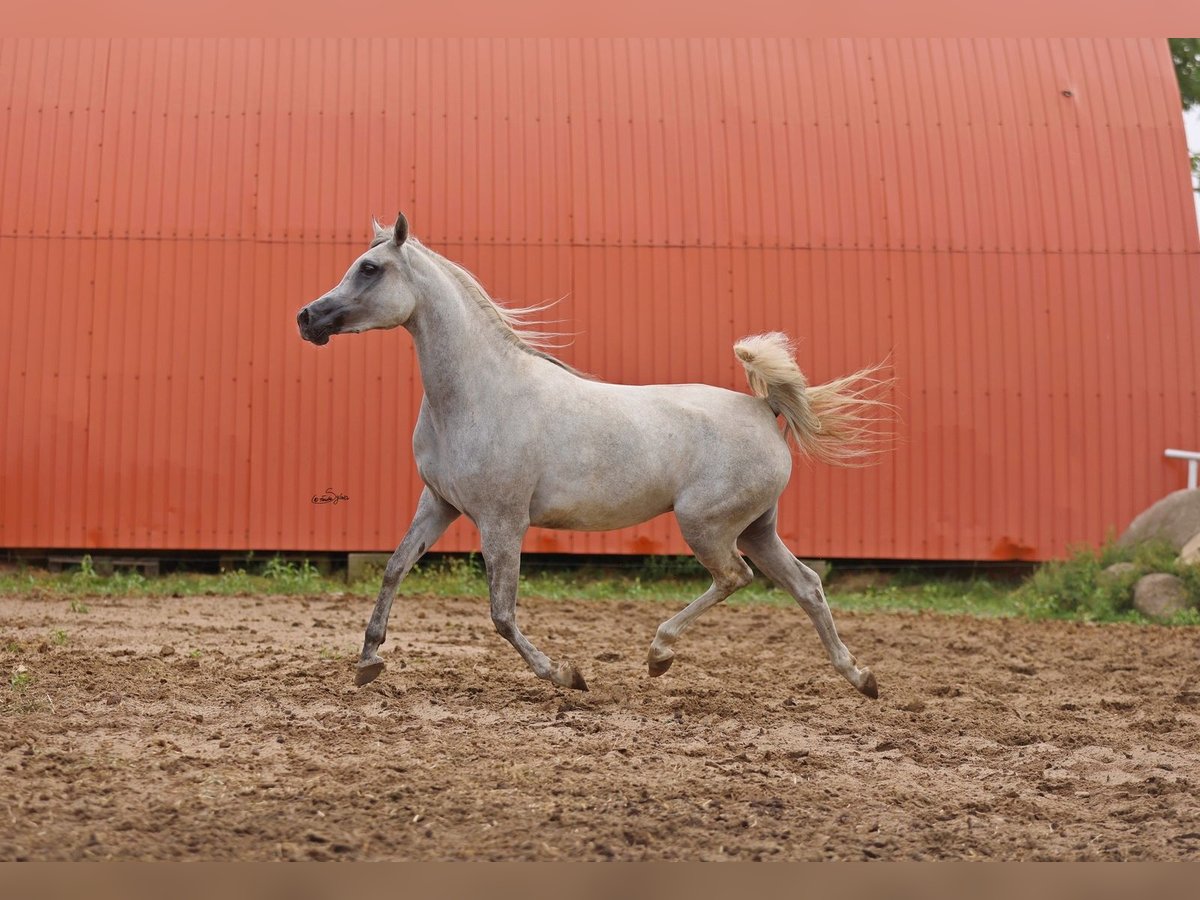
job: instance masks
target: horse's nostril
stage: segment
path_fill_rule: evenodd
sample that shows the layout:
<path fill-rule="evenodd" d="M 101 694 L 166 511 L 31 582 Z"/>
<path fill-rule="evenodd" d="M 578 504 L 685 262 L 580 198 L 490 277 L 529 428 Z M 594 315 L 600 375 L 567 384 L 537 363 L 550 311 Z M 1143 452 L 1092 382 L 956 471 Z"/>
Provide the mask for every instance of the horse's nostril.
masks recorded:
<path fill-rule="evenodd" d="M 309 309 L 305 307 L 297 314 L 297 323 L 302 328 L 308 325 L 310 317 Z"/>

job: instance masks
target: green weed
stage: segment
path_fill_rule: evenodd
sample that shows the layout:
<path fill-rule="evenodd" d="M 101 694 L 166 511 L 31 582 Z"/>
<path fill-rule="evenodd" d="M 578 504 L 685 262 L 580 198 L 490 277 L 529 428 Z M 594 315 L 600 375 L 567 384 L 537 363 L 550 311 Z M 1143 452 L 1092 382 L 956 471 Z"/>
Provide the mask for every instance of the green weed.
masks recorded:
<path fill-rule="evenodd" d="M 82 559 L 79 569 L 69 574 L 69 584 L 75 592 L 84 592 L 94 590 L 101 580 L 100 576 L 95 571 L 91 555 L 85 555 Z"/>
<path fill-rule="evenodd" d="M 102 593 L 119 596 L 144 594 L 149 580 L 135 569 L 127 572 L 116 572 L 105 581 L 102 588 Z"/>
<path fill-rule="evenodd" d="M 253 576 L 248 575 L 245 569 L 240 568 L 233 571 L 227 571 L 220 574 L 219 579 L 220 593 L 228 595 L 241 595 L 254 593 L 256 582 Z"/>
<path fill-rule="evenodd" d="M 18 666 L 10 676 L 10 685 L 13 690 L 18 693 L 24 693 L 33 681 L 32 676 L 24 666 Z"/>
<path fill-rule="evenodd" d="M 1014 615 L 1110 621 L 1141 621 L 1132 607 L 1133 584 L 1147 571 L 1165 571 L 1181 577 L 1191 593 L 1192 607 L 1174 620 L 1180 624 L 1200 624 L 1200 567 L 1179 566 L 1170 547 L 1156 546 L 1125 550 L 1110 543 L 1096 550 L 1082 549 L 1061 561 L 1046 563 L 1020 584 L 1001 578 L 933 575 L 919 567 L 876 573 L 839 569 L 826 579 L 827 596 L 834 609 L 919 611 L 990 616 Z M 23 571 L 0 573 L 0 595 L 63 598 L 75 614 L 90 612 L 84 599 L 96 596 L 251 596 L 259 594 L 345 594 L 366 599 L 378 592 L 382 571 L 370 571 L 350 586 L 338 577 L 324 578 L 309 561 L 293 562 L 277 556 L 266 560 L 260 575 L 241 568 L 216 575 L 176 572 L 150 578 L 131 572 L 105 578 L 96 574 L 90 556 L 72 574 Z M 655 600 L 685 605 L 706 591 L 712 581 L 691 557 L 651 557 L 634 566 L 625 561 L 562 567 L 527 558 L 520 582 L 520 596 L 556 600 Z M 485 568 L 478 554 L 426 558 L 408 574 L 400 589 L 401 595 L 466 596 L 485 598 L 489 592 Z M 727 601 L 732 606 L 759 604 L 794 607 L 794 600 L 761 576 Z M 1113 562 L 1130 562 L 1132 570 L 1115 577 L 1100 574 Z"/>
<path fill-rule="evenodd" d="M 298 565 L 277 556 L 268 561 L 264 569 L 264 577 L 271 583 L 274 590 L 280 593 L 315 593 L 320 591 L 322 580 L 319 571 L 306 560 L 301 561 Z"/>
<path fill-rule="evenodd" d="M 412 593 L 430 593 L 450 595 L 476 595 L 487 592 L 486 573 L 480 557 L 473 553 L 462 557 L 448 557 L 423 564 L 412 571 L 406 580 L 412 579 Z"/>
<path fill-rule="evenodd" d="M 835 579 L 827 591 L 829 603 L 835 609 L 909 611 L 930 611 L 945 614 L 966 614 L 982 616 L 1012 616 L 1020 612 L 1012 600 L 1012 586 L 985 578 L 929 577 L 922 581 L 913 581 L 910 575 L 902 571 L 897 577 L 884 584 L 857 589 L 842 589 Z"/>
<path fill-rule="evenodd" d="M 1023 613 L 1035 617 L 1066 617 L 1097 621 L 1109 621 L 1140 618 L 1133 610 L 1134 585 L 1142 576 L 1156 572 L 1173 574 L 1182 580 L 1189 593 L 1190 608 L 1178 620 L 1185 624 L 1195 619 L 1200 606 L 1200 567 L 1176 563 L 1176 553 L 1169 545 L 1158 543 L 1125 548 L 1110 542 L 1097 550 L 1081 547 L 1064 560 L 1045 563 L 1015 592 L 1014 599 Z M 1120 574 L 1109 574 L 1105 570 L 1116 563 L 1128 563 L 1132 567 Z"/>

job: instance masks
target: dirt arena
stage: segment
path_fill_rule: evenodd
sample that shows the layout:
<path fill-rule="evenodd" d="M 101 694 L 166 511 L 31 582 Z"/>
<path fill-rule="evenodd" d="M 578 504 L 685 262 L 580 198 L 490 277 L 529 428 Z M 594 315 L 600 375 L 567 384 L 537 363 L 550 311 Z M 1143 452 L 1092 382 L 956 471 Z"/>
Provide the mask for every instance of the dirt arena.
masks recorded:
<path fill-rule="evenodd" d="M 639 601 L 521 602 L 522 628 L 545 651 L 577 661 L 593 687 L 589 694 L 567 692 L 537 681 L 491 627 L 484 599 L 399 599 L 384 654 L 390 669 L 361 691 L 352 684 L 353 661 L 371 601 L 322 598 L 88 599 L 88 612 L 72 612 L 66 601 L 0 598 L 0 658 L 5 676 L 0 706 L 0 859 L 588 859 L 1195 859 L 1200 856 L 1200 671 L 1197 630 L 884 614 L 837 616 L 844 640 L 879 676 L 881 700 L 869 702 L 834 674 L 800 610 L 757 605 L 715 608 L 683 639 L 674 668 L 660 680 L 646 677 L 643 660 L 655 626 L 676 607 Z"/>

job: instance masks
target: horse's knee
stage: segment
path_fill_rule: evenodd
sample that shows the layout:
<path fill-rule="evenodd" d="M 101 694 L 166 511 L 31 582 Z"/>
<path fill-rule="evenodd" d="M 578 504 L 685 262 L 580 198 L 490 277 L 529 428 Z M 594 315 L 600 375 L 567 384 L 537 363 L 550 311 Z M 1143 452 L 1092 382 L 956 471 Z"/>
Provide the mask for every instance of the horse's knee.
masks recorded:
<path fill-rule="evenodd" d="M 368 627 L 365 635 L 367 643 L 376 647 L 382 645 L 386 638 L 386 625 L 372 623 Z"/>
<path fill-rule="evenodd" d="M 798 559 L 794 559 L 794 563 L 799 582 L 806 590 L 823 594 L 823 583 L 819 574 Z"/>
<path fill-rule="evenodd" d="M 794 595 L 797 601 L 806 609 L 815 611 L 827 606 L 822 581 L 819 575 L 811 569 L 797 561 L 796 565 L 797 571 Z"/>
<path fill-rule="evenodd" d="M 801 590 L 796 593 L 795 598 L 804 610 L 811 613 L 819 613 L 828 609 L 827 601 L 819 588 L 815 590 Z"/>
<path fill-rule="evenodd" d="M 384 590 L 395 590 L 406 571 L 403 560 L 393 556 L 386 565 L 382 580 L 382 586 Z"/>

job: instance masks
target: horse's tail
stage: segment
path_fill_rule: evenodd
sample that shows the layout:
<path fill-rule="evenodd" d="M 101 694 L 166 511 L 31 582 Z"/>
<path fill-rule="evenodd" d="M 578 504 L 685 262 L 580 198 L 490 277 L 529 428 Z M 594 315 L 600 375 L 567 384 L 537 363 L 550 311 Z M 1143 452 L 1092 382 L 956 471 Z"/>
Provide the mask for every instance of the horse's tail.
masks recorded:
<path fill-rule="evenodd" d="M 810 386 L 794 359 L 791 341 L 781 332 L 772 332 L 743 338 L 734 345 L 734 353 L 743 362 L 752 392 L 767 401 L 774 413 L 783 417 L 793 441 L 800 452 L 818 461 L 838 466 L 859 466 L 872 464 L 889 436 L 880 429 L 882 413 L 892 408 L 877 396 L 891 387 L 895 379 L 879 376 L 887 364 L 868 367 L 848 376 L 817 386 Z"/>

